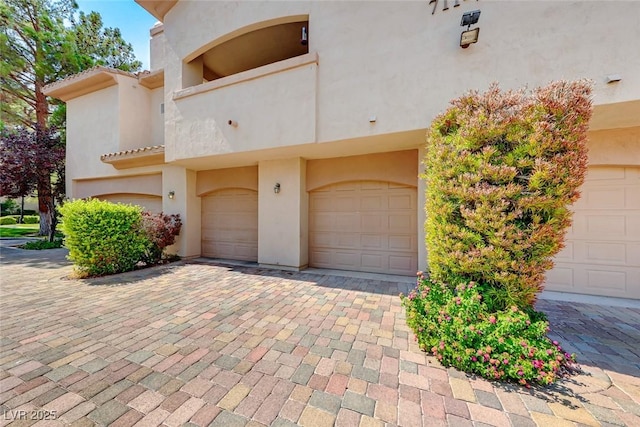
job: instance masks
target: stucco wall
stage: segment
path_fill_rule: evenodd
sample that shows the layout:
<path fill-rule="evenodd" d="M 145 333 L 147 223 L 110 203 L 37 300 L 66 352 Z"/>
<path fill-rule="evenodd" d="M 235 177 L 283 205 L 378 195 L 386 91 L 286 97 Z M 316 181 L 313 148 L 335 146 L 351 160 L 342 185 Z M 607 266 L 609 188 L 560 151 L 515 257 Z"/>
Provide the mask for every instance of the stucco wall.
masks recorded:
<path fill-rule="evenodd" d="M 157 109 L 152 108 L 151 101 L 150 90 L 138 84 L 137 79 L 124 76 L 118 76 L 119 100 L 118 108 L 119 110 L 119 131 L 120 145 L 118 151 L 134 149 L 153 145 L 152 139 L 151 116 L 153 113 L 157 113 Z"/>
<path fill-rule="evenodd" d="M 331 184 L 348 181 L 368 180 L 377 181 L 382 181 L 415 186 L 418 178 L 418 150 L 405 151 L 326 159 L 309 160 L 307 166 L 307 177 L 306 188 L 308 192 Z"/>
<path fill-rule="evenodd" d="M 217 154 L 246 151 L 314 142 L 316 128 L 316 64 L 308 64 L 284 72 L 273 74 L 177 99 L 165 105 L 171 105 L 166 112 L 168 134 L 166 152 L 167 161 Z M 228 125 L 231 120 L 235 125 Z"/>
<path fill-rule="evenodd" d="M 422 2 L 179 2 L 165 17 L 167 93 L 183 89 L 183 62 L 191 60 L 213 45 L 249 29 L 292 15 L 309 16 L 309 51 L 318 53 L 316 104 L 317 114 L 315 141 L 326 142 L 426 128 L 435 115 L 446 108 L 449 100 L 472 88 L 485 89 L 492 81 L 499 81 L 504 88 L 534 87 L 558 79 L 591 78 L 596 84 L 594 99 L 596 104 L 619 103 L 640 98 L 640 55 L 629 55 L 628 42 L 640 39 L 640 28 L 636 22 L 640 12 L 640 2 L 552 2 L 526 1 L 508 2 L 483 0 L 460 2 L 460 7 L 442 11 L 442 3 L 432 16 L 433 5 Z M 268 137 L 243 136 L 237 144 L 230 144 L 228 130 L 211 121 L 188 122 L 190 115 L 206 106 L 216 109 L 270 99 L 269 92 L 288 84 L 276 82 L 270 76 L 254 80 L 250 87 L 230 86 L 223 99 L 207 94 L 167 103 L 167 151 L 170 159 L 184 159 L 202 155 L 205 142 L 220 152 L 229 152 L 279 146 L 290 140 L 288 132 L 298 123 L 282 119 L 291 115 L 289 104 L 282 105 L 274 100 L 268 115 L 270 121 L 288 124 L 269 129 Z M 478 24 L 481 29 L 479 42 L 466 49 L 459 48 L 461 13 L 475 9 L 483 11 Z M 609 85 L 605 84 L 605 75 L 620 73 L 622 81 Z M 314 142 L 301 136 L 297 143 Z M 373 127 L 369 120 L 373 115 L 377 119 Z M 183 145 L 191 139 L 199 143 Z M 175 125 L 185 119 L 184 126 Z"/>
<path fill-rule="evenodd" d="M 626 166 L 640 166 L 640 127 L 597 131 L 588 133 L 589 162 L 589 166 L 615 165 Z"/>
<path fill-rule="evenodd" d="M 175 245 L 170 248 L 169 251 L 176 252 L 182 257 L 192 257 L 199 256 L 201 252 L 201 198 L 196 196 L 196 172 L 181 167 L 171 166 L 165 166 L 162 175 L 162 183 L 164 195 L 163 200 L 163 212 L 167 214 L 179 214 L 182 221 L 182 226 L 180 234 Z M 170 190 L 175 192 L 173 199 L 169 199 L 167 195 Z"/>
<path fill-rule="evenodd" d="M 164 97 L 164 88 L 160 87 L 150 91 L 150 102 L 149 109 L 150 107 L 151 137 L 150 145 L 164 145 L 164 115 L 163 111 Z"/>
<path fill-rule="evenodd" d="M 157 196 L 162 196 L 162 181 L 161 174 L 157 173 L 156 174 L 116 177 L 97 179 L 79 180 L 75 182 L 74 198 L 85 198 L 99 195 L 123 193 L 132 193 Z"/>
<path fill-rule="evenodd" d="M 238 168 L 230 168 L 202 171 L 197 172 L 196 195 L 201 196 L 221 189 L 230 188 L 243 188 L 258 191 L 258 166 L 249 166 Z"/>
<path fill-rule="evenodd" d="M 153 71 L 164 68 L 165 64 L 165 43 L 164 26 L 161 24 L 155 24 L 150 30 L 150 71 Z"/>
<path fill-rule="evenodd" d="M 72 179 L 95 177 L 112 174 L 115 170 L 112 166 L 101 162 L 100 155 L 106 153 L 119 151 L 119 91 L 118 86 L 113 86 L 67 101 L 67 117 L 66 174 L 68 194 L 72 195 Z"/>
<path fill-rule="evenodd" d="M 296 268 L 304 268 L 308 263 L 308 194 L 305 189 L 306 165 L 305 160 L 298 158 L 270 161 L 259 162 L 259 188 L 258 193 L 259 201 L 258 226 L 259 234 L 258 263 L 268 265 Z M 280 183 L 280 192 L 276 194 L 273 189 L 276 183 Z"/>

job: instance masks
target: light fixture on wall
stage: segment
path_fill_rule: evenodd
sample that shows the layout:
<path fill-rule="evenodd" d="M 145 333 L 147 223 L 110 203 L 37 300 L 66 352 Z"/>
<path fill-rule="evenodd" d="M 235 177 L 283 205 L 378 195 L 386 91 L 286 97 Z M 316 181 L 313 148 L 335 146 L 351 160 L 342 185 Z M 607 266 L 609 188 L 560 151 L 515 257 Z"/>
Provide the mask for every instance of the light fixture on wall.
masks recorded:
<path fill-rule="evenodd" d="M 169 199 L 174 199 L 175 197 L 175 191 L 171 190 L 173 191 L 169 191 L 168 196 Z"/>
<path fill-rule="evenodd" d="M 611 75 L 607 75 L 605 78 L 606 83 L 609 84 L 618 82 L 622 79 L 620 74 L 609 74 Z"/>
<path fill-rule="evenodd" d="M 467 30 L 461 33 L 460 42 L 460 47 L 464 48 L 468 48 L 470 44 L 477 43 L 480 29 L 478 28 L 471 30 L 470 26 L 475 24 L 478 22 L 481 11 L 479 10 L 470 12 L 464 13 L 461 20 L 461 26 L 467 26 Z"/>
<path fill-rule="evenodd" d="M 238 125 L 238 123 L 236 121 L 232 120 L 228 120 L 228 125 L 229 125 L 233 127 L 237 127 Z"/>
<path fill-rule="evenodd" d="M 301 31 L 302 33 L 300 41 L 301 45 L 306 46 L 308 43 L 308 37 L 307 30 L 306 26 L 303 26 Z"/>
<path fill-rule="evenodd" d="M 274 193 L 277 194 L 280 192 L 281 187 L 280 183 L 276 183 L 274 187 Z"/>

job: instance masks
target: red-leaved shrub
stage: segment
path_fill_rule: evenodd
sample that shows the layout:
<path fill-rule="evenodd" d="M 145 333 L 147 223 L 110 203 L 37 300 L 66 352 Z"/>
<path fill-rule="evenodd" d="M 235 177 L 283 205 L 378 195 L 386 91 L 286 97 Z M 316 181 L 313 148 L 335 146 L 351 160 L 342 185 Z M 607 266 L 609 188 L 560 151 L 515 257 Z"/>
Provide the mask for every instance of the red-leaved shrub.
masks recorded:
<path fill-rule="evenodd" d="M 157 214 L 153 214 L 149 212 L 142 212 L 142 226 L 144 233 L 148 240 L 148 246 L 143 258 L 144 262 L 151 265 L 159 263 L 162 259 L 165 248 L 175 243 L 175 239 L 179 235 L 182 224 L 179 214 L 175 214 L 169 215 L 161 213 Z"/>
<path fill-rule="evenodd" d="M 430 279 L 454 287 L 462 283 L 477 282 L 487 289 L 486 301 L 492 305 L 490 309 L 503 310 L 514 305 L 521 308 L 532 306 L 542 287 L 545 271 L 553 267 L 552 258 L 563 246 L 564 232 L 571 223 L 571 213 L 567 206 L 579 197 L 578 189 L 584 180 L 587 164 L 586 134 L 591 113 L 591 84 L 585 81 L 567 82 L 561 81 L 534 90 L 530 95 L 524 91 L 502 91 L 494 83 L 486 93 L 471 92 L 452 102 L 450 108 L 434 120 L 428 134 L 425 162 L 426 198 L 426 230 Z"/>

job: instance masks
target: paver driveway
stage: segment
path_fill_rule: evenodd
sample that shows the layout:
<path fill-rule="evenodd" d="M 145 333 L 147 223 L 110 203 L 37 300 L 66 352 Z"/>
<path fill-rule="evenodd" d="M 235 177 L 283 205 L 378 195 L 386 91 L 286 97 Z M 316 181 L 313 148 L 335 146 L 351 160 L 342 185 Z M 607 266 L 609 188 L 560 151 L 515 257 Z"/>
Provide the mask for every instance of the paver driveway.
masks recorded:
<path fill-rule="evenodd" d="M 176 264 L 107 278 L 83 281 L 63 279 L 71 267 L 61 266 L 61 251 L 40 259 L 28 252 L 4 249 L 2 257 L 0 385 L 1 425 L 27 425 L 36 423 L 36 418 L 55 414 L 55 420 L 41 421 L 36 425 L 216 425 L 227 426 L 290 425 L 477 425 L 554 426 L 571 425 L 640 425 L 640 349 L 640 310 L 543 301 L 540 307 L 550 314 L 556 335 L 572 339 L 587 372 L 546 390 L 530 390 L 487 382 L 445 369 L 417 349 L 406 326 L 397 293 L 409 289 L 406 281 L 392 282 L 201 263 Z"/>

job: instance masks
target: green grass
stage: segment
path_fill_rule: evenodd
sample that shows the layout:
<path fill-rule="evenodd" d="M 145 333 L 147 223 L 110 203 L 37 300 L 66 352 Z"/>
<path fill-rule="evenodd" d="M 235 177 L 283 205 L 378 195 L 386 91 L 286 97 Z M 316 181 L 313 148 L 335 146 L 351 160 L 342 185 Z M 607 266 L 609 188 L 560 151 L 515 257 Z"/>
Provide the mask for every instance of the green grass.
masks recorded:
<path fill-rule="evenodd" d="M 14 237 L 33 236 L 37 236 L 39 229 L 39 224 L 16 224 L 14 225 L 4 225 L 0 226 L 0 237 Z"/>

